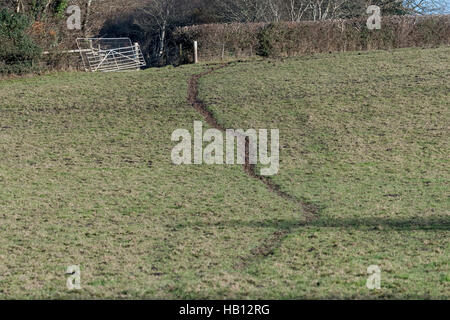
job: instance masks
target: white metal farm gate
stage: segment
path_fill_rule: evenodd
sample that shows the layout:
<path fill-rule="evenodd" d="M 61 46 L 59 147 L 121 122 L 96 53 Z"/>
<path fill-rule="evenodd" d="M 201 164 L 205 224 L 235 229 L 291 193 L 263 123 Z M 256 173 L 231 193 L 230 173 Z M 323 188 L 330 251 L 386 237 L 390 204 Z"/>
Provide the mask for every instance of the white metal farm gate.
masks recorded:
<path fill-rule="evenodd" d="M 107 72 L 131 70 L 137 70 L 147 65 L 138 42 L 133 44 L 129 38 L 78 38 L 76 41 L 86 71 L 95 72 Z"/>

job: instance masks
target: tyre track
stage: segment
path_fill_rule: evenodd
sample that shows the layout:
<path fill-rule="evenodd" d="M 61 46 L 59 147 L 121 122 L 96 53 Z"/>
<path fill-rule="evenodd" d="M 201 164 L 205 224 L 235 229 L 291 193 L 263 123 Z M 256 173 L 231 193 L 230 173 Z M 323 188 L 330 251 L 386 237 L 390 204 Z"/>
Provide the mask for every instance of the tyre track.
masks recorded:
<path fill-rule="evenodd" d="M 278 230 L 262 242 L 258 247 L 254 248 L 248 256 L 242 257 L 242 261 L 236 265 L 240 269 L 247 267 L 252 261 L 269 256 L 273 253 L 276 248 L 280 246 L 283 241 L 289 234 L 293 232 L 295 228 L 307 225 L 318 219 L 318 216 L 320 208 L 314 204 L 304 199 L 299 199 L 282 190 L 280 186 L 275 183 L 269 178 L 258 174 L 255 165 L 249 163 L 249 141 L 246 137 L 245 163 L 243 168 L 247 175 L 264 183 L 269 190 L 281 197 L 297 204 L 301 207 L 307 222 L 300 222 L 288 229 L 285 228 Z M 226 63 L 208 70 L 199 74 L 193 75 L 188 81 L 188 92 L 187 99 L 194 109 L 202 115 L 207 123 L 212 127 L 225 133 L 226 128 L 221 125 L 203 101 L 199 99 L 199 81 L 201 78 L 230 65 L 232 63 Z"/>

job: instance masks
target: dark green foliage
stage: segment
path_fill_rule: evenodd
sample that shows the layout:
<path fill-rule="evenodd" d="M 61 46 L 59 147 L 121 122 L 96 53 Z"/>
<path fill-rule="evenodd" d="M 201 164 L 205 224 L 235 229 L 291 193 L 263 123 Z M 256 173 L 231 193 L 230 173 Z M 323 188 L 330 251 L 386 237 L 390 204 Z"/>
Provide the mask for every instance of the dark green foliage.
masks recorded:
<path fill-rule="evenodd" d="M 68 0 L 59 0 L 55 2 L 53 6 L 53 11 L 56 16 L 60 18 L 64 17 L 65 13 L 65 11 L 69 5 Z"/>
<path fill-rule="evenodd" d="M 26 31 L 30 25 L 30 19 L 24 15 L 14 13 L 6 9 L 2 9 L 0 12 L 0 74 L 21 73 L 32 71 L 34 61 L 39 57 L 41 50 L 26 33 Z"/>
<path fill-rule="evenodd" d="M 268 57 L 273 55 L 274 51 L 273 42 L 273 38 L 275 26 L 275 24 L 271 23 L 263 27 L 258 35 L 258 41 L 259 45 L 258 47 L 257 54 L 264 57 Z"/>

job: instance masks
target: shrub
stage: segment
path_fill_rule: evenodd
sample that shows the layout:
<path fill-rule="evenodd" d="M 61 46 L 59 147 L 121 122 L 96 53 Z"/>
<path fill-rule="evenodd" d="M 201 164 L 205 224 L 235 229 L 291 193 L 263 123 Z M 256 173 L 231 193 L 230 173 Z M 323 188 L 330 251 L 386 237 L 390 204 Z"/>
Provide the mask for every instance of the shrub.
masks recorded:
<path fill-rule="evenodd" d="M 27 34 L 26 32 L 30 25 L 30 21 L 25 15 L 13 13 L 5 8 L 0 11 L 0 73 L 6 74 L 15 73 L 19 74 L 33 71 L 33 65 L 40 55 L 41 51 L 40 49 Z"/>
<path fill-rule="evenodd" d="M 265 57 L 273 56 L 274 54 L 274 50 L 273 43 L 274 37 L 273 33 L 275 28 L 275 25 L 271 23 L 272 24 L 265 25 L 261 30 L 258 35 L 258 44 L 259 44 L 257 52 L 258 55 Z"/>

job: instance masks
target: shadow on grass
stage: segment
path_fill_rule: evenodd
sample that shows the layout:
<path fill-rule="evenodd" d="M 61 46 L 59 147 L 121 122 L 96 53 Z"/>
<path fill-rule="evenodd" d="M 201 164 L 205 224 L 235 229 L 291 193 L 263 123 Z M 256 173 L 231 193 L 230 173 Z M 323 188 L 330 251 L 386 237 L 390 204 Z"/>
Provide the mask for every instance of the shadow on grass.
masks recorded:
<path fill-rule="evenodd" d="M 196 227 L 215 227 L 228 228 L 251 227 L 276 229 L 289 231 L 296 228 L 305 227 L 355 229 L 386 231 L 390 231 L 394 230 L 401 231 L 426 230 L 445 230 L 450 231 L 450 217 L 410 218 L 389 218 L 385 217 L 379 218 L 374 217 L 366 218 L 326 218 L 324 217 L 312 222 L 303 222 L 293 219 L 275 219 L 260 221 L 247 221 L 239 219 L 218 221 L 212 223 L 202 222 L 198 222 L 176 225 L 177 229 Z"/>

